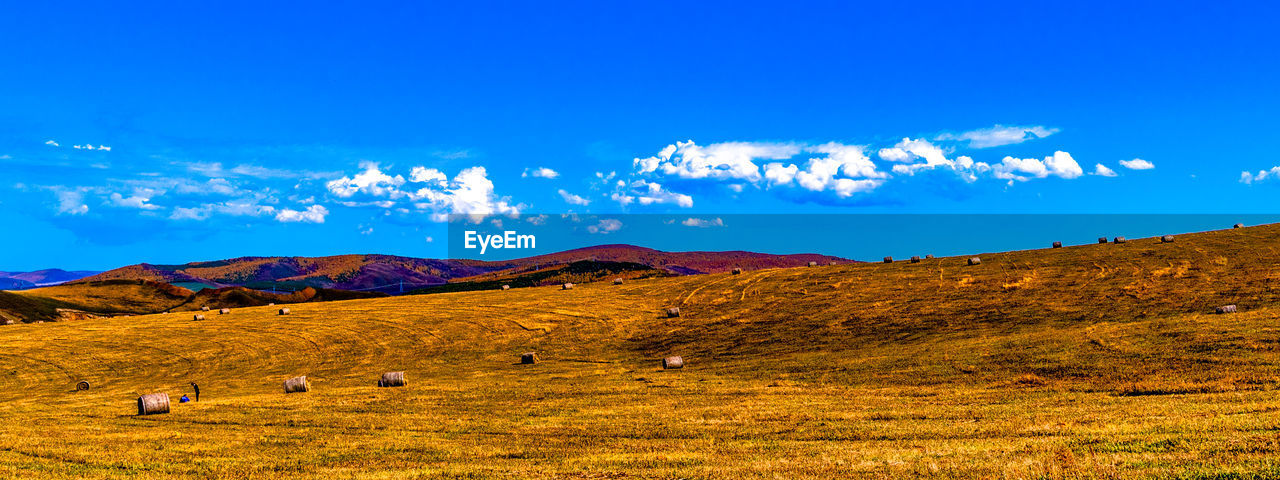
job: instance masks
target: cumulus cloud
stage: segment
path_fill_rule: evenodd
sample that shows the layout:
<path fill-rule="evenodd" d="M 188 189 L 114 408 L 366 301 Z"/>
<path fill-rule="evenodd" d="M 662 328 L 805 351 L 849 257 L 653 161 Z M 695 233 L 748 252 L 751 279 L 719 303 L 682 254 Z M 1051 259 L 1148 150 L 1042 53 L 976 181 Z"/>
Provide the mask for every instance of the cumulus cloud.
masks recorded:
<path fill-rule="evenodd" d="M 591 202 L 589 200 L 583 197 L 570 193 L 563 189 L 559 189 L 558 193 L 566 203 L 574 205 L 579 205 L 584 206 L 589 204 Z"/>
<path fill-rule="evenodd" d="M 43 142 L 47 145 L 53 146 L 55 147 L 59 147 L 60 145 L 59 143 L 53 140 L 49 140 L 45 142 Z"/>
<path fill-rule="evenodd" d="M 535 168 L 526 168 L 521 176 L 526 177 L 540 178 L 553 179 L 557 178 L 560 174 L 554 170 L 546 167 L 539 167 Z"/>
<path fill-rule="evenodd" d="M 1118 174 L 1113 170 L 1098 162 L 1095 167 L 1093 174 L 1095 175 L 1107 177 L 1114 177 Z"/>
<path fill-rule="evenodd" d="M 95 146 L 91 144 L 87 144 L 83 145 L 73 145 L 73 148 L 83 150 L 91 150 L 110 151 L 112 147 L 101 145 Z M 51 145 L 57 146 L 57 144 L 55 143 Z M 47 141 L 46 144 L 50 144 Z"/>
<path fill-rule="evenodd" d="M 351 177 L 344 176 L 326 183 L 326 186 L 331 193 L 343 198 L 349 198 L 358 193 L 363 193 L 375 196 L 395 195 L 400 191 L 396 188 L 405 183 L 405 179 L 399 175 L 393 177 L 382 172 L 377 163 L 369 162 L 361 162 L 359 167 L 365 170 Z"/>
<path fill-rule="evenodd" d="M 109 196 L 109 203 L 114 206 L 128 208 L 134 208 L 148 210 L 156 210 L 162 207 L 154 205 L 147 202 L 151 199 L 147 196 L 139 195 L 136 194 L 125 198 L 121 193 L 111 193 Z"/>
<path fill-rule="evenodd" d="M 440 185 L 445 185 L 448 179 L 446 174 L 434 168 L 429 168 L 421 166 L 417 166 L 412 168 L 410 175 L 410 181 L 416 183 L 430 183 Z"/>
<path fill-rule="evenodd" d="M 1251 184 L 1255 182 L 1262 182 L 1280 177 L 1280 165 L 1267 170 L 1261 170 L 1256 174 L 1252 174 L 1247 171 L 1242 171 L 1239 182 L 1247 184 Z"/>
<path fill-rule="evenodd" d="M 684 179 L 731 179 L 755 182 L 760 181 L 760 167 L 755 163 L 757 159 L 781 160 L 790 158 L 800 153 L 802 148 L 799 144 L 751 142 L 727 142 L 700 146 L 691 140 L 667 146 L 654 156 L 634 159 L 633 164 L 637 172 L 643 174 L 658 173 Z"/>
<path fill-rule="evenodd" d="M 1046 157 L 1042 160 L 1030 158 L 1019 158 L 1007 156 L 1001 162 L 991 167 L 996 178 L 1012 181 L 1025 181 L 1031 178 L 1044 178 L 1051 175 L 1066 179 L 1072 179 L 1083 175 L 1083 170 L 1068 152 L 1057 151 L 1051 156 Z"/>
<path fill-rule="evenodd" d="M 595 234 L 606 234 L 618 231 L 623 227 L 623 223 L 616 219 L 601 219 L 598 223 L 587 227 L 588 232 Z"/>
<path fill-rule="evenodd" d="M 935 137 L 935 141 L 968 141 L 970 148 L 979 149 L 1020 143 L 1031 140 L 1047 137 L 1059 131 L 1059 129 L 1040 126 L 1006 126 L 998 124 L 990 128 L 981 129 L 964 132 L 959 134 L 945 133 Z"/>
<path fill-rule="evenodd" d="M 1120 165 L 1128 169 L 1135 170 L 1145 170 L 1154 169 L 1155 167 L 1153 163 L 1140 158 L 1136 158 L 1131 160 L 1123 160 L 1119 161 Z"/>
<path fill-rule="evenodd" d="M 706 228 L 711 227 L 720 227 L 725 225 L 721 218 L 708 219 L 696 218 L 691 217 L 681 222 L 682 225 L 692 227 Z"/>
<path fill-rule="evenodd" d="M 321 224 L 325 222 L 325 217 L 330 213 L 324 206 L 318 205 L 313 205 L 301 211 L 286 208 L 279 210 L 275 217 L 277 221 L 288 223 L 300 222 Z"/>
<path fill-rule="evenodd" d="M 664 188 L 661 184 L 641 179 L 628 183 L 619 179 L 617 190 L 611 195 L 612 199 L 624 207 L 632 203 L 644 206 L 662 204 L 672 204 L 685 208 L 693 207 L 693 198 L 689 195 L 673 192 Z"/>

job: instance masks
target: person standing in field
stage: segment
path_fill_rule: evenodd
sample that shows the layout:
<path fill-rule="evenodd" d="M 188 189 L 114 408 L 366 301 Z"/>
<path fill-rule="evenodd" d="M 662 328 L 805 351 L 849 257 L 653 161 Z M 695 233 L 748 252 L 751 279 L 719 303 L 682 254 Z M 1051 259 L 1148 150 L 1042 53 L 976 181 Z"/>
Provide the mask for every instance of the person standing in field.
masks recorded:
<path fill-rule="evenodd" d="M 193 388 L 195 396 L 195 401 L 199 402 L 200 395 L 200 391 L 199 387 L 196 383 L 192 382 L 190 384 Z"/>

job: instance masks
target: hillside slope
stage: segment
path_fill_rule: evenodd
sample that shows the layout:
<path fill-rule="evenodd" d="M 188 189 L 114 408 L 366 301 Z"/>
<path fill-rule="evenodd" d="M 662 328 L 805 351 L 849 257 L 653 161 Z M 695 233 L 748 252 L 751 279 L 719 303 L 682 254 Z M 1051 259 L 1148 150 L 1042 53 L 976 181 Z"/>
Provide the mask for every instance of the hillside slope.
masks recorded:
<path fill-rule="evenodd" d="M 121 476 L 278 478 L 281 473 L 297 476 L 471 478 L 1274 478 L 1280 373 L 1280 293 L 1276 289 L 1280 225 L 1179 235 L 1171 245 L 1154 240 L 980 255 L 981 265 L 966 265 L 965 256 L 913 263 L 843 265 L 593 283 L 569 290 L 546 287 L 299 304 L 284 317 L 267 308 L 244 308 L 200 322 L 172 314 L 6 327 L 0 335 L 0 475 L 92 478 Z M 189 382 L 200 383 L 203 399 L 158 416 L 132 417 L 135 396 L 151 392 L 190 393 Z M 376 389 L 378 374 L 404 370 L 411 382 L 404 388 Z M 282 379 L 307 374 L 311 393 L 281 394 Z M 666 355 L 683 355 L 684 370 L 661 370 L 659 360 Z M 520 366 L 519 353 L 539 351 L 544 363 Z M 1230 302 L 1241 307 L 1238 314 L 1213 315 L 1213 307 Z M 82 378 L 95 385 L 88 393 L 71 391 Z M 662 309 L 676 306 L 682 315 L 669 319 Z"/>

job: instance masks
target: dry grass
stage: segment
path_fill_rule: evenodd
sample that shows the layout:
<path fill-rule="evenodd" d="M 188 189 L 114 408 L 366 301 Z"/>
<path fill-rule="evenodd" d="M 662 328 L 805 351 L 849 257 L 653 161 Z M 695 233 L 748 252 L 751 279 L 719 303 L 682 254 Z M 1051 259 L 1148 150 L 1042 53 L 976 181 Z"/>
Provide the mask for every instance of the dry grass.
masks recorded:
<path fill-rule="evenodd" d="M 1264 227 L 1181 236 L 1171 245 L 1152 239 L 1030 252 L 984 253 L 982 267 L 965 268 L 965 256 L 910 263 L 847 265 L 581 285 L 567 292 L 555 287 L 299 304 L 288 317 L 262 306 L 203 321 L 159 315 L 0 327 L 0 477 L 79 478 L 127 477 L 538 478 L 1274 478 L 1280 475 L 1280 415 L 1275 387 L 1280 380 L 1280 316 L 1273 288 L 1280 228 Z M 172 414 L 134 417 L 137 394 L 168 391 L 175 399 Z M 376 389 L 378 374 L 403 370 L 415 380 L 404 388 Z M 279 382 L 307 374 L 311 393 L 284 395 Z M 201 384 L 201 403 L 177 404 L 189 381 Z M 689 364 L 682 370 L 662 371 L 661 357 L 681 354 Z M 1212 315 L 1213 305 L 1240 303 L 1238 315 Z M 539 351 L 542 364 L 519 365 L 520 352 Z M 89 392 L 72 391 L 81 378 L 94 384 Z M 668 306 L 680 306 L 682 317 L 665 318 Z"/>

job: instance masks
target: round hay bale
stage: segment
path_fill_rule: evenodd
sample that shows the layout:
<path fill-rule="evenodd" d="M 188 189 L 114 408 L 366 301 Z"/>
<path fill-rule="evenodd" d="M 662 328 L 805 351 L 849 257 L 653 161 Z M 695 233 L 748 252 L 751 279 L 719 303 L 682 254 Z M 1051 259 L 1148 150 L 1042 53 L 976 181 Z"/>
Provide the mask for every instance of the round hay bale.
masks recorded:
<path fill-rule="evenodd" d="M 505 284 L 500 288 L 503 290 L 508 290 L 511 288 L 510 285 Z"/>
<path fill-rule="evenodd" d="M 193 321 L 201 321 L 205 320 L 205 315 L 201 314 L 195 314 L 193 318 Z"/>
<path fill-rule="evenodd" d="M 922 259 L 918 256 L 913 256 L 911 257 L 910 258 L 910 263 L 919 263 L 921 260 Z"/>
<path fill-rule="evenodd" d="M 219 312 L 220 315 L 229 314 L 231 313 L 231 310 L 228 308 L 221 308 Z"/>
<path fill-rule="evenodd" d="M 835 261 L 830 261 L 829 264 L 831 266 L 836 266 L 838 263 Z"/>
<path fill-rule="evenodd" d="M 889 264 L 887 263 L 893 263 L 893 259 L 891 256 L 887 256 L 883 258 L 883 263 Z"/>
<path fill-rule="evenodd" d="M 1113 243 L 1118 244 L 1126 243 L 1127 239 L 1122 236 L 1118 236 L 1114 238 Z"/>
<path fill-rule="evenodd" d="M 1241 223 L 1237 223 L 1233 225 L 1233 228 L 1239 229 L 1237 228 L 1242 228 L 1245 226 Z"/>
<path fill-rule="evenodd" d="M 266 305 L 268 306 L 275 306 L 275 303 L 273 302 L 271 302 Z"/>
<path fill-rule="evenodd" d="M 624 281 L 622 278 L 618 278 L 613 280 L 613 284 L 616 285 L 620 285 L 624 283 Z"/>
<path fill-rule="evenodd" d="M 1099 237 L 1098 239 L 1098 243 L 1100 244 L 1104 244 L 1108 243 L 1108 239 L 1105 237 Z"/>
<path fill-rule="evenodd" d="M 978 257 L 972 257 L 968 259 L 967 264 L 971 266 L 976 265 L 980 265 L 982 260 Z"/>
<path fill-rule="evenodd" d="M 562 290 L 567 290 L 575 288 L 573 283 L 564 283 L 562 286 Z"/>
<path fill-rule="evenodd" d="M 1170 235 L 1165 235 L 1161 237 L 1161 242 L 1164 243 L 1170 243 L 1174 242 L 1174 236 Z"/>
<path fill-rule="evenodd" d="M 387 372 L 382 375 L 378 383 L 379 387 L 402 387 L 406 385 L 405 374 L 402 370 L 398 372 Z"/>
<path fill-rule="evenodd" d="M 1052 245 L 1052 248 L 1061 248 L 1062 246 L 1062 242 L 1058 241 L 1054 241 Z"/>
<path fill-rule="evenodd" d="M 284 393 L 302 393 L 309 392 L 309 383 L 306 376 L 300 376 L 288 379 L 283 382 Z"/>
<path fill-rule="evenodd" d="M 925 254 L 925 259 L 932 259 L 935 257 L 931 254 L 927 254 L 926 256 Z"/>
<path fill-rule="evenodd" d="M 535 352 L 527 352 L 522 354 L 521 353 L 521 357 L 520 364 L 537 364 L 540 360 L 540 356 Z"/>
<path fill-rule="evenodd" d="M 201 309 L 203 311 L 210 311 L 210 307 L 206 306 L 202 306 Z"/>
<path fill-rule="evenodd" d="M 289 308 L 285 307 L 286 308 L 280 308 L 278 311 L 278 315 L 288 315 L 292 312 Z"/>
<path fill-rule="evenodd" d="M 162 414 L 169 413 L 170 409 L 170 402 L 168 394 L 164 393 L 154 393 L 140 396 L 137 400 L 138 411 L 138 415 L 143 415 Z"/>
<path fill-rule="evenodd" d="M 91 387 L 90 382 L 82 380 L 76 384 L 76 391 L 88 391 Z"/>
<path fill-rule="evenodd" d="M 815 267 L 819 264 L 815 261 L 811 261 L 807 263 L 809 267 Z"/>
<path fill-rule="evenodd" d="M 663 369 L 679 369 L 683 368 L 684 363 L 681 356 L 671 356 L 663 359 L 662 363 Z"/>
<path fill-rule="evenodd" d="M 731 273 L 734 275 L 738 275 L 742 273 L 744 271 L 740 268 L 734 268 Z"/>
<path fill-rule="evenodd" d="M 1237 306 L 1233 304 L 1231 305 L 1220 306 L 1215 308 L 1215 313 L 1218 314 L 1237 313 Z"/>
<path fill-rule="evenodd" d="M 681 315 L 680 309 L 677 307 L 673 307 L 665 309 L 666 316 L 669 318 L 680 317 Z"/>

